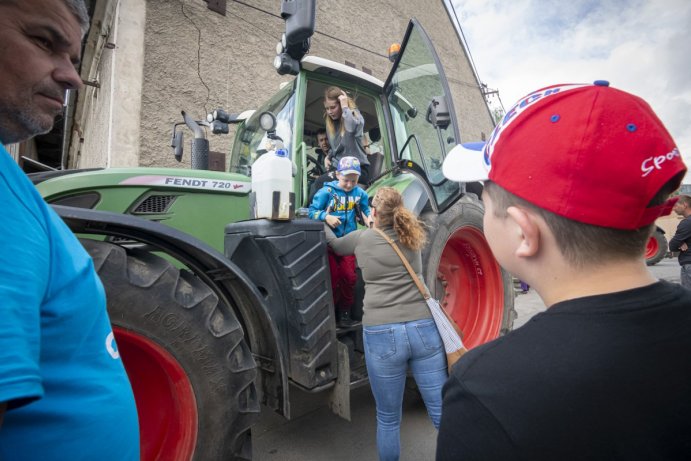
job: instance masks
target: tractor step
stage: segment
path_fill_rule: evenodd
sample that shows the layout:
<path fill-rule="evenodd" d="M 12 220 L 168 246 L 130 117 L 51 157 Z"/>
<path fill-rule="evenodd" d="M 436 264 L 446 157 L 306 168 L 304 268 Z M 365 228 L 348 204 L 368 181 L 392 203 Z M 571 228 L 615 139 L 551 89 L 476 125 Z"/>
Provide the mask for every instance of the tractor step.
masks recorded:
<path fill-rule="evenodd" d="M 364 354 L 361 354 L 362 356 L 361 360 L 354 361 L 351 361 L 350 380 L 350 390 L 361 387 L 365 385 L 369 382 L 368 375 L 364 358 Z"/>

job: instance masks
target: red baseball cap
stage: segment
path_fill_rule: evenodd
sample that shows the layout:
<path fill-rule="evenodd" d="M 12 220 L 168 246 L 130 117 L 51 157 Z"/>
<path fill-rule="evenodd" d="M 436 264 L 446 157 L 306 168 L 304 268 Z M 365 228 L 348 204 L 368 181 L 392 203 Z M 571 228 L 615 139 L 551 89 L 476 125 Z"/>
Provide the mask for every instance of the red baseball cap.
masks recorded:
<path fill-rule="evenodd" d="M 593 84 L 566 84 L 550 86 L 534 92 L 523 98 L 507 112 L 481 150 L 471 150 L 459 144 L 450 151 L 443 163 L 443 173 L 448 179 L 465 182 L 489 179 L 515 195 L 539 207 L 573 220 L 598 226 L 621 229 L 636 229 L 654 222 L 658 217 L 669 214 L 676 199 L 669 199 L 665 204 L 648 208 L 650 201 L 668 181 L 677 178 L 679 187 L 686 169 L 680 153 L 669 133 L 647 103 L 639 97 L 610 87 L 607 81 L 597 81 Z"/>

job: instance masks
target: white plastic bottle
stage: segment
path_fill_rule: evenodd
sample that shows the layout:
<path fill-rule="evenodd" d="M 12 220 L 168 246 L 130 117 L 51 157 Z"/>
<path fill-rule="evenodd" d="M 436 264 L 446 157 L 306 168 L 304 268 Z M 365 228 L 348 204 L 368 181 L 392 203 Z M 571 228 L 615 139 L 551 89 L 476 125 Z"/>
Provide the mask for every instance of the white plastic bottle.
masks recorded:
<path fill-rule="evenodd" d="M 251 174 L 251 186 L 254 197 L 252 214 L 254 218 L 260 218 L 286 220 L 291 219 L 294 212 L 293 196 L 292 162 L 288 157 L 285 148 L 267 152 L 259 157 L 252 165 Z M 279 194 L 274 200 L 275 193 Z"/>

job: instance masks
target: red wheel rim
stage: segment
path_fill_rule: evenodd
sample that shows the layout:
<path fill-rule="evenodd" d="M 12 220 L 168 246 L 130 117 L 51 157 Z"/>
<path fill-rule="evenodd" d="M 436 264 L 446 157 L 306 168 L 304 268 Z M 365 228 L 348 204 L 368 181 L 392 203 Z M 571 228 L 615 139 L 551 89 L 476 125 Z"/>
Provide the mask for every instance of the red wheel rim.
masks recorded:
<path fill-rule="evenodd" d="M 646 259 L 650 259 L 657 255 L 658 251 L 659 251 L 660 247 L 658 240 L 653 236 L 651 236 L 648 241 L 646 247 L 645 255 Z"/>
<path fill-rule="evenodd" d="M 140 429 L 141 461 L 160 460 L 191 460 L 197 439 L 197 426 L 198 418 L 195 399 L 192 387 L 186 374 L 176 359 L 163 348 L 149 339 L 130 331 L 119 328 L 113 328 L 120 353 L 132 386 L 138 411 Z"/>
<path fill-rule="evenodd" d="M 466 347 L 471 348 L 496 338 L 500 335 L 504 311 L 504 291 L 501 270 L 491 252 L 484 236 L 479 229 L 469 226 L 462 226 L 449 237 L 442 252 L 437 275 L 444 289 L 442 304 L 465 333 L 463 340 Z"/>

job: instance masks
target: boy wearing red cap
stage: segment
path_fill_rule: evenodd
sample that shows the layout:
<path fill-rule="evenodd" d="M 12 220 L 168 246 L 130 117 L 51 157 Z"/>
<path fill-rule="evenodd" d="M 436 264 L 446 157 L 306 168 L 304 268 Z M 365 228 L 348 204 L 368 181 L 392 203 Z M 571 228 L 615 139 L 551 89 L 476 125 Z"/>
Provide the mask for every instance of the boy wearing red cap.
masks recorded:
<path fill-rule="evenodd" d="M 445 386 L 442 419 L 438 437 L 437 460 L 584 460 L 691 459 L 691 366 L 691 293 L 678 285 L 655 279 L 645 264 L 644 251 L 656 218 L 670 213 L 675 200 L 667 197 L 679 187 L 686 170 L 676 145 L 659 119 L 644 100 L 598 81 L 593 85 L 559 85 L 539 90 L 520 100 L 498 125 L 482 151 L 470 151 L 458 146 L 448 154 L 443 166 L 444 175 L 455 181 L 486 181 L 483 198 L 485 204 L 484 231 L 499 264 L 535 289 L 549 308 L 517 330 L 467 353 L 455 366 Z"/>

